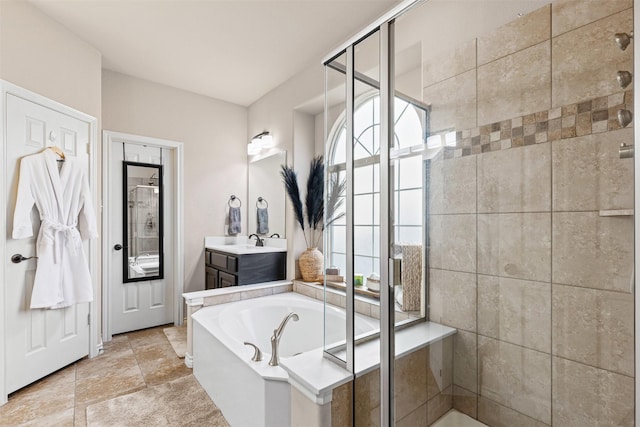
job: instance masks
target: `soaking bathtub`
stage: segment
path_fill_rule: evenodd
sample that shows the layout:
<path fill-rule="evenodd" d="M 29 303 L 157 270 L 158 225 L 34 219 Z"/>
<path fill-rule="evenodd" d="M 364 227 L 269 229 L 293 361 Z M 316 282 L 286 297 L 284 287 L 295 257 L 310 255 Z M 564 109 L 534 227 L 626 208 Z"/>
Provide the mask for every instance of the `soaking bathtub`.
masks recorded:
<path fill-rule="evenodd" d="M 290 386 L 287 372 L 279 366 L 269 366 L 271 347 L 270 338 L 284 317 L 291 312 L 299 314 L 299 321 L 289 321 L 280 340 L 279 353 L 282 359 L 322 347 L 324 340 L 324 304 L 320 301 L 295 293 L 285 293 L 202 308 L 193 315 L 193 373 L 228 421 L 233 427 L 254 426 L 290 426 Z M 345 320 L 344 310 L 327 305 L 327 343 L 344 342 Z M 360 335 L 380 327 L 377 320 L 356 314 L 355 325 L 355 335 Z M 263 351 L 263 359 L 259 362 L 250 361 L 255 351 L 250 347 L 243 345 L 245 341 L 255 344 Z"/>

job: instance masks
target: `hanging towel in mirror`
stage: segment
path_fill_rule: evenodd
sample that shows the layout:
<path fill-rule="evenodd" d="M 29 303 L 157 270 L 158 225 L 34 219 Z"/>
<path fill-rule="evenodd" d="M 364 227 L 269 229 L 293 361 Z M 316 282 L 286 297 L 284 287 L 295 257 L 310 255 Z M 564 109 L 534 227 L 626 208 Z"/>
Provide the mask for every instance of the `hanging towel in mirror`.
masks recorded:
<path fill-rule="evenodd" d="M 268 212 L 267 208 L 257 208 L 257 233 L 260 234 L 266 234 L 269 232 L 268 217 Z"/>
<path fill-rule="evenodd" d="M 241 207 L 229 207 L 229 234 L 239 234 L 241 231 Z"/>

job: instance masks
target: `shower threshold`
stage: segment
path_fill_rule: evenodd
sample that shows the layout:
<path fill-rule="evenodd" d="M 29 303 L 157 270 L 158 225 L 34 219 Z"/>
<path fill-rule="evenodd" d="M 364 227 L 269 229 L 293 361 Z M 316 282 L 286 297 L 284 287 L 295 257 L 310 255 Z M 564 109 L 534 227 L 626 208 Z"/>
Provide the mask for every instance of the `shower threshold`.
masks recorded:
<path fill-rule="evenodd" d="M 486 427 L 486 425 L 454 409 L 452 409 L 435 422 L 431 427 Z"/>

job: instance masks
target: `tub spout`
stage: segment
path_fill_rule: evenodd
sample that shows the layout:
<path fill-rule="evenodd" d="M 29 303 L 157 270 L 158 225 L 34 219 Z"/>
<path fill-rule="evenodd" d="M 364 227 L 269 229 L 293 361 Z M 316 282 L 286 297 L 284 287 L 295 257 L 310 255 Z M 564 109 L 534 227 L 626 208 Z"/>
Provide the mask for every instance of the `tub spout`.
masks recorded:
<path fill-rule="evenodd" d="M 278 327 L 278 328 L 274 330 L 274 334 L 271 338 L 271 345 L 272 347 L 271 358 L 268 365 L 274 366 L 278 366 L 279 362 L 279 357 L 278 352 L 279 342 L 282 335 L 285 327 L 288 322 L 292 317 L 294 321 L 299 321 L 299 315 L 291 311 L 282 321 Z"/>

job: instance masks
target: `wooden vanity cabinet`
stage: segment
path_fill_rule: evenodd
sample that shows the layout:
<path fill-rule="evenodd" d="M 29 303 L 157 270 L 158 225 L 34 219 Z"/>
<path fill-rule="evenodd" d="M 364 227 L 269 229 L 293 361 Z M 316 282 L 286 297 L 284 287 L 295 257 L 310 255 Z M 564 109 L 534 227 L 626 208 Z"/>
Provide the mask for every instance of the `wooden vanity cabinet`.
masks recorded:
<path fill-rule="evenodd" d="M 234 254 L 212 249 L 205 249 L 205 261 L 206 289 L 213 289 L 234 286 L 245 285 L 278 280 L 284 280 L 286 276 L 286 252 L 272 252 L 241 254 Z"/>

